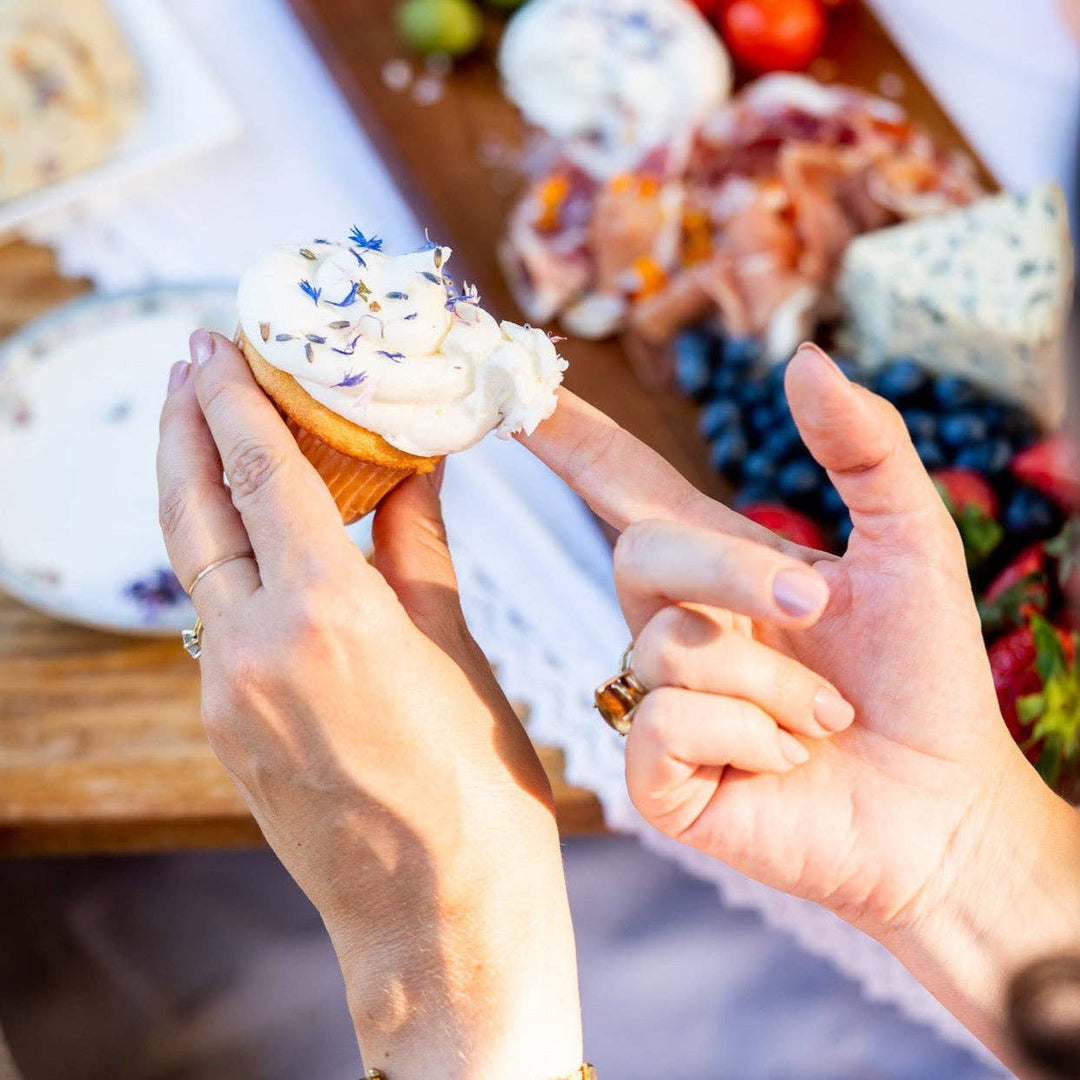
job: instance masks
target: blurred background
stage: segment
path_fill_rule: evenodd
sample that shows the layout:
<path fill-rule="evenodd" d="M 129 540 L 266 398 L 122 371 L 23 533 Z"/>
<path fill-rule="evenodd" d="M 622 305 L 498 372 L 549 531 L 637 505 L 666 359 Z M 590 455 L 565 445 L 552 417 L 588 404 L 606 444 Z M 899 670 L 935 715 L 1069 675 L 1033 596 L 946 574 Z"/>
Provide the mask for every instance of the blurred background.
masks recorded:
<path fill-rule="evenodd" d="M 233 332 L 237 275 L 269 245 L 364 230 L 397 252 L 435 238 L 453 247 L 457 278 L 477 283 L 488 309 L 562 333 L 570 385 L 657 448 L 703 489 L 800 542 L 842 552 L 851 524 L 829 481 L 804 451 L 782 396 L 783 361 L 804 337 L 822 341 L 855 376 L 897 404 L 962 533 L 1005 720 L 1049 785 L 1080 799 L 1080 714 L 1047 728 L 1017 700 L 1040 692 L 1039 652 L 1074 649 L 1072 516 L 1080 505 L 1080 474 L 1067 429 L 1080 103 L 1076 5 L 1047 0 L 491 0 L 50 0 L 0 2 L 0 1039 L 0 1073 L 29 1080 L 356 1077 L 361 1069 L 337 967 L 317 916 L 278 864 L 201 736 L 197 672 L 178 642 L 194 613 L 168 565 L 157 527 L 153 455 L 166 375 L 196 325 Z M 579 943 L 588 1052 L 606 1077 L 646 1078 L 662 1067 L 680 1077 L 986 1080 L 1007 1075 L 884 951 L 828 914 L 764 888 L 651 834 L 624 796 L 620 741 L 595 720 L 590 696 L 626 643 L 609 576 L 610 543 L 585 509 L 517 446 L 489 441 L 450 465 L 444 499 L 470 623 L 537 743 L 555 786 Z"/>

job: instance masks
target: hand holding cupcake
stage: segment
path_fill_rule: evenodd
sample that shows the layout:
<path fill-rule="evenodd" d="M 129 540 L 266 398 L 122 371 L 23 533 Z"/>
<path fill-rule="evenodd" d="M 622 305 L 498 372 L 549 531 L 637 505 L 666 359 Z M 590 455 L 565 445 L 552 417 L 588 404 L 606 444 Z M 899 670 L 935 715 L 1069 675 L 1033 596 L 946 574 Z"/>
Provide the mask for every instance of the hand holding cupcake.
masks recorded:
<path fill-rule="evenodd" d="M 567 366 L 544 331 L 496 320 L 480 307 L 475 287 L 459 286 L 445 272 L 451 250 L 435 244 L 395 257 L 384 252 L 382 241 L 354 229 L 346 242 L 316 240 L 305 246 L 281 246 L 267 253 L 244 274 L 239 289 L 240 346 L 259 383 L 284 416 L 300 447 L 328 484 L 345 521 L 357 520 L 408 474 L 430 472 L 441 456 L 468 448 L 494 429 L 503 437 L 532 430 L 556 409 L 555 391 Z"/>

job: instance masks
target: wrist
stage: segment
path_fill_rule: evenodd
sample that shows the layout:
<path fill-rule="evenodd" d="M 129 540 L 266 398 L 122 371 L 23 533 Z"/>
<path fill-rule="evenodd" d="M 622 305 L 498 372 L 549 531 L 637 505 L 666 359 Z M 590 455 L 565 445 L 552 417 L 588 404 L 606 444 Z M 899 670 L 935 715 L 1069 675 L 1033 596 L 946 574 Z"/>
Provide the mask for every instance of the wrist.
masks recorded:
<path fill-rule="evenodd" d="M 375 900 L 376 905 L 326 920 L 343 971 L 350 1007 L 365 1064 L 383 1067 L 396 1080 L 435 1075 L 458 1079 L 506 1074 L 532 1080 L 572 1074 L 583 1059 L 575 949 L 556 830 L 550 822 L 550 837 L 538 837 L 534 827 L 516 850 L 493 844 L 505 856 L 492 861 L 490 847 L 473 874 L 459 864 L 451 875 L 399 866 L 399 876 L 409 887 Z"/>
<path fill-rule="evenodd" d="M 1024 965 L 1051 953 L 1074 948 L 1080 941 L 1080 816 L 1045 784 L 1011 744 L 995 769 L 986 773 L 994 779 L 970 809 L 954 837 L 949 856 L 932 885 L 905 917 L 876 936 L 982 1041 L 1001 1056 L 1009 1056 L 1004 1037 L 1006 993 L 1009 981 Z"/>

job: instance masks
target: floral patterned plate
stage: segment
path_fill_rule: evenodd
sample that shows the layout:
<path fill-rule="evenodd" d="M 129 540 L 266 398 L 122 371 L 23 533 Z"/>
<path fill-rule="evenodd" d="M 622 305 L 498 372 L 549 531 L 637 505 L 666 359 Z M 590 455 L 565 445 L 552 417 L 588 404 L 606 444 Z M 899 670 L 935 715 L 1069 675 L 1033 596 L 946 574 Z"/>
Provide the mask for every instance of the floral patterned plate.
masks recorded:
<path fill-rule="evenodd" d="M 189 331 L 200 325 L 231 334 L 236 324 L 235 286 L 182 286 L 78 300 L 34 322 L 0 346 L 0 587 L 24 602 L 55 617 L 111 631 L 144 634 L 172 634 L 193 622 L 192 606 L 169 567 L 158 525 L 155 463 L 158 418 L 171 363 L 186 356 Z M 369 543 L 369 528 L 362 524 L 351 532 L 362 548 Z"/>

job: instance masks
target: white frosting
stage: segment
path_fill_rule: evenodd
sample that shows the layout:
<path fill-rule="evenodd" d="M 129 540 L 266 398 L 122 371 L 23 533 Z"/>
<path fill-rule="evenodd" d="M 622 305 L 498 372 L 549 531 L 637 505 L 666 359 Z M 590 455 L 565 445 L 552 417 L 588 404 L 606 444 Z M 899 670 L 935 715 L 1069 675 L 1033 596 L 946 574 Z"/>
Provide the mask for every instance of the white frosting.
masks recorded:
<path fill-rule="evenodd" d="M 499 324 L 479 306 L 475 289 L 458 289 L 444 271 L 451 250 L 436 246 L 393 257 L 382 252 L 380 244 L 355 233 L 348 243 L 314 242 L 305 246 L 281 246 L 267 253 L 244 274 L 238 290 L 241 329 L 267 362 L 293 376 L 307 393 L 339 415 L 381 436 L 400 450 L 420 456 L 439 456 L 468 448 L 494 429 L 504 438 L 521 431 L 529 433 L 556 409 L 555 391 L 567 366 L 544 331 L 507 322 Z"/>
<path fill-rule="evenodd" d="M 499 65 L 506 92 L 530 121 L 562 142 L 565 154 L 594 176 L 604 177 L 636 167 L 650 150 L 679 137 L 727 99 L 732 80 L 730 59 L 715 33 L 689 0 L 531 0 L 510 21 L 500 46 Z"/>

